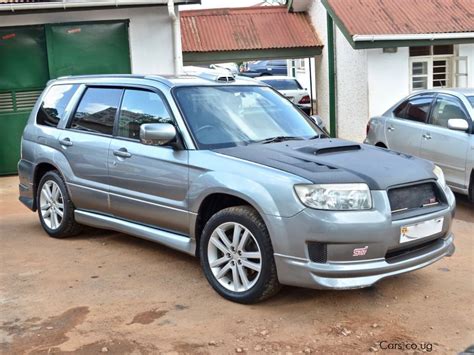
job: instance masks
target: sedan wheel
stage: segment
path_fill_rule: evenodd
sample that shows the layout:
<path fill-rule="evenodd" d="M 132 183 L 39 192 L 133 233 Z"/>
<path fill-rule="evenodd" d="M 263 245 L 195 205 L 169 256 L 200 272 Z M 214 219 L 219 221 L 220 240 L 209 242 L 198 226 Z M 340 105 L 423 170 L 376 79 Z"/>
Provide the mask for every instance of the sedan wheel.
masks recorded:
<path fill-rule="evenodd" d="M 212 233 L 208 246 L 208 260 L 213 274 L 219 283 L 227 289 L 236 292 L 243 292 L 252 288 L 260 277 L 262 257 L 257 241 L 249 229 L 238 223 L 229 222 L 219 225 Z"/>

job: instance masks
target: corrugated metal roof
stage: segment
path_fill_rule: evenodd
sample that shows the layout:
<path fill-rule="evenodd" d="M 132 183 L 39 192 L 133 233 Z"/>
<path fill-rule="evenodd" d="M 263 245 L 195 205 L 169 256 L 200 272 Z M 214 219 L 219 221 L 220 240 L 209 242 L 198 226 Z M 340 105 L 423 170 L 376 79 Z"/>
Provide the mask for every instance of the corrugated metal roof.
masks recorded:
<path fill-rule="evenodd" d="M 406 34 L 450 33 L 461 32 L 474 32 L 474 0 L 325 0 L 351 36 L 356 35 Z"/>
<path fill-rule="evenodd" d="M 267 6 L 263 7 L 233 8 L 181 11 L 180 14 L 183 52 L 203 52 L 268 49 L 314 47 L 321 47 L 322 45 L 306 13 L 289 13 L 285 6 Z"/>

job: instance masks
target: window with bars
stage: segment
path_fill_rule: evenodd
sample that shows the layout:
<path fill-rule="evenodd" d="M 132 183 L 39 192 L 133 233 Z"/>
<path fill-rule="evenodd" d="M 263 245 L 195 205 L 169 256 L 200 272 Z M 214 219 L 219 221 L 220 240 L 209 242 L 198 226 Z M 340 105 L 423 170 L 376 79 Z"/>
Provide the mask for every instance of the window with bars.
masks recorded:
<path fill-rule="evenodd" d="M 465 81 L 467 84 L 467 66 L 462 64 L 467 60 L 465 57 L 455 57 L 455 45 L 438 45 L 434 46 L 430 46 L 410 47 L 409 51 L 410 55 L 410 87 L 411 91 L 436 88 L 446 88 L 463 86 Z"/>

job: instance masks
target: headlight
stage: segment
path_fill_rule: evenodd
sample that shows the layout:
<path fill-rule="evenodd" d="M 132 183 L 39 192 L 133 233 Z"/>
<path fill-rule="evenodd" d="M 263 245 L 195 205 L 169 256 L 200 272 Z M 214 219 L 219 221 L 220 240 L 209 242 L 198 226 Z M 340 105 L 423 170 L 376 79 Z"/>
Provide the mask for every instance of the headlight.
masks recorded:
<path fill-rule="evenodd" d="M 295 190 L 302 203 L 308 207 L 317 209 L 330 210 L 361 210 L 370 209 L 372 206 L 371 196 L 369 187 L 363 183 L 355 183 L 353 184 L 326 184 L 304 185 L 295 185 Z"/>
<path fill-rule="evenodd" d="M 433 173 L 436 175 L 438 183 L 445 189 L 446 187 L 446 183 L 443 171 L 442 170 L 439 166 L 435 165 L 434 170 L 433 168 Z"/>

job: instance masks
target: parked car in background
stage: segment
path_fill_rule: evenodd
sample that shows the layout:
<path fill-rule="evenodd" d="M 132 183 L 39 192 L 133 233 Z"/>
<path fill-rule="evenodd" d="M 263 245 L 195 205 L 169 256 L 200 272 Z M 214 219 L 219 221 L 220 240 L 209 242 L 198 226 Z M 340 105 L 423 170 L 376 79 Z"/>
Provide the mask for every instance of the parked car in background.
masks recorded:
<path fill-rule="evenodd" d="M 455 207 L 454 195 L 445 184 L 442 171 L 430 162 L 369 146 L 327 137 L 311 119 L 273 89 L 254 80 L 222 76 L 212 71 L 198 77 L 187 76 L 173 77 L 122 75 L 66 77 L 49 82 L 33 109 L 22 137 L 22 156 L 19 163 L 20 199 L 27 207 L 37 212 L 43 229 L 52 237 L 62 238 L 78 234 L 82 225 L 115 230 L 156 242 L 199 257 L 204 274 L 212 287 L 223 297 L 241 303 L 257 302 L 274 295 L 282 284 L 325 289 L 343 289 L 367 287 L 387 277 L 419 269 L 452 254 L 455 249 L 451 228 Z"/>
<path fill-rule="evenodd" d="M 372 118 L 367 125 L 367 136 L 365 143 L 371 144 L 431 160 L 441 167 L 445 175 L 447 183 L 454 191 L 469 196 L 470 200 L 474 202 L 474 89 L 440 89 L 438 90 L 429 90 L 415 93 L 400 101 L 381 116 Z"/>
<path fill-rule="evenodd" d="M 309 115 L 311 114 L 311 102 L 309 94 L 307 90 L 303 88 L 299 82 L 295 78 L 287 76 L 264 76 L 255 78 L 257 80 L 264 83 L 269 85 L 278 91 L 288 99 Z"/>
<path fill-rule="evenodd" d="M 209 65 L 209 68 L 212 69 L 218 69 L 216 70 L 224 69 L 229 71 L 234 75 L 239 75 L 239 66 L 236 64 L 238 63 L 230 62 L 228 63 L 218 63 Z"/>
<path fill-rule="evenodd" d="M 247 62 L 244 66 L 241 75 L 251 77 L 255 77 L 273 75 L 287 75 L 287 60 L 261 60 L 259 61 L 251 62 Z"/>

